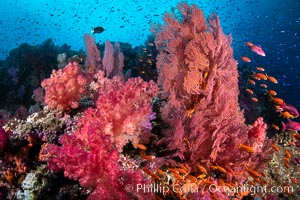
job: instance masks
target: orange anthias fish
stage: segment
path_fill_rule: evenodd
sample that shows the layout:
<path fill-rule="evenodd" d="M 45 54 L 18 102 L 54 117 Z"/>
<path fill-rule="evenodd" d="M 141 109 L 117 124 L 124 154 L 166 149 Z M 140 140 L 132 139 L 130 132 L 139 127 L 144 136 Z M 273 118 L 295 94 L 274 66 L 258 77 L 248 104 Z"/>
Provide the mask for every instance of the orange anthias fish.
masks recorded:
<path fill-rule="evenodd" d="M 137 144 L 136 147 L 142 150 L 147 150 L 147 147 L 142 144 Z"/>
<path fill-rule="evenodd" d="M 284 118 L 290 119 L 291 118 L 296 118 L 294 115 L 287 111 L 284 111 L 280 113 L 280 116 Z"/>
<path fill-rule="evenodd" d="M 292 157 L 291 153 L 287 150 L 285 152 L 285 157 L 287 158 L 291 158 Z"/>
<path fill-rule="evenodd" d="M 277 94 L 277 92 L 273 90 L 268 90 L 267 93 L 268 94 L 272 96 L 276 96 Z"/>
<path fill-rule="evenodd" d="M 245 42 L 246 46 L 248 46 L 250 50 L 261 56 L 266 56 L 266 55 L 262 48 L 261 47 L 250 42 Z"/>
<path fill-rule="evenodd" d="M 278 83 L 277 79 L 276 78 L 271 76 L 267 76 L 267 78 L 270 82 L 274 83 Z"/>
<path fill-rule="evenodd" d="M 247 166 L 245 170 L 249 173 L 248 174 L 254 178 L 257 178 L 261 176 L 261 174 L 254 170 L 250 169 L 249 169 Z"/>
<path fill-rule="evenodd" d="M 261 67 L 260 67 L 255 68 L 259 71 L 260 71 L 264 72 L 265 70 L 265 69 Z"/>
<path fill-rule="evenodd" d="M 251 77 L 255 80 L 259 80 L 257 81 L 261 80 L 259 77 L 255 76 L 255 74 L 251 75 Z"/>
<path fill-rule="evenodd" d="M 255 81 L 251 79 L 248 79 L 248 81 L 251 85 L 255 85 Z"/>
<path fill-rule="evenodd" d="M 266 89 L 268 86 L 265 84 L 264 83 L 260 84 L 261 87 Z"/>
<path fill-rule="evenodd" d="M 254 97 L 250 99 L 253 100 L 251 101 L 258 102 L 258 99 L 255 97 Z"/>
<path fill-rule="evenodd" d="M 240 57 L 242 61 L 243 60 L 245 62 L 251 62 L 251 58 L 250 60 L 249 58 L 245 56 L 242 56 Z"/>
<path fill-rule="evenodd" d="M 277 105 L 281 106 L 285 105 L 285 101 L 282 99 L 278 97 L 274 98 L 276 97 L 270 96 L 270 100 L 272 101 Z"/>
<path fill-rule="evenodd" d="M 267 80 L 268 79 L 267 75 L 266 75 L 262 73 L 256 73 L 254 74 L 257 78 L 258 77 L 263 80 Z"/>
<path fill-rule="evenodd" d="M 274 144 L 271 145 L 273 149 L 277 152 L 279 152 L 279 150 L 280 150 L 278 146 Z"/>
<path fill-rule="evenodd" d="M 276 130 L 279 131 L 280 129 L 278 125 L 272 123 L 272 127 Z"/>
<path fill-rule="evenodd" d="M 239 148 L 249 153 L 254 153 L 255 152 L 253 148 L 250 146 L 242 144 L 241 145 L 240 143 Z"/>
<path fill-rule="evenodd" d="M 248 88 L 246 88 L 246 90 L 250 95 L 254 94 L 253 90 L 252 90 Z"/>

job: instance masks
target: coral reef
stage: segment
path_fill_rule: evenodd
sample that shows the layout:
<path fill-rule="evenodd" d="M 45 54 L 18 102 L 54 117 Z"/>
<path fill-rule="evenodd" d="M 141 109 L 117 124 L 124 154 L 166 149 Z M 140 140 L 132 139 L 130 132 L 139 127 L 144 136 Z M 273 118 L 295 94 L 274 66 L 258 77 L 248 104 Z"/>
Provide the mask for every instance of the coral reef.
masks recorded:
<path fill-rule="evenodd" d="M 59 52 L 59 70 L 53 70 L 50 78 L 44 79 L 48 74 L 42 70 L 36 83 L 44 82 L 30 87 L 35 103 L 28 112 L 26 107 L 20 107 L 14 115 L 15 119 L 9 117 L 5 110 L 1 110 L 2 118 L 0 130 L 0 199 L 177 199 L 253 199 L 257 198 L 276 199 L 280 197 L 297 199 L 300 190 L 298 185 L 300 157 L 299 153 L 300 137 L 296 130 L 281 131 L 277 129 L 276 140 L 268 137 L 268 133 L 276 126 L 269 127 L 270 115 L 259 116 L 264 107 L 247 112 L 256 114 L 247 117 L 249 124 L 245 122 L 244 113 L 239 104 L 238 68 L 231 46 L 231 37 L 224 34 L 218 17 L 214 14 L 206 20 L 201 10 L 197 6 L 180 3 L 172 13 L 165 14 L 164 24 L 152 27 L 153 35 L 142 45 L 133 50 L 125 44 L 106 41 L 105 45 L 97 45 L 93 36 L 86 34 L 84 40 L 86 47 L 86 58 L 83 66 L 84 56 L 75 56 L 67 58 L 69 53 Z M 241 190 L 236 189 L 246 186 L 271 188 L 277 186 L 294 190 L 287 190 L 278 192 Z M 18 82 L 21 68 L 15 66 L 6 72 L 10 77 L 10 81 L 19 87 Z M 293 118 L 299 117 L 297 109 L 290 105 L 274 105 L 277 110 L 293 111 Z M 249 105 L 247 99 L 244 95 L 240 101 L 244 109 Z M 280 98 L 276 99 L 272 97 L 274 104 L 282 102 Z M 26 50 L 30 51 L 30 47 L 25 45 Z"/>

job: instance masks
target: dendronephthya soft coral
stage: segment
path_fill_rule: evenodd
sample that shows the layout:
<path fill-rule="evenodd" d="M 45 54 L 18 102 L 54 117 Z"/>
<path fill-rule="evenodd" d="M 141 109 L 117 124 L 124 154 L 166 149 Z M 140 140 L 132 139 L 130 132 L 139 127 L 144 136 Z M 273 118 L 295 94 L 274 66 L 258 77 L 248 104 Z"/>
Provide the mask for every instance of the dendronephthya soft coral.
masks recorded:
<path fill-rule="evenodd" d="M 78 102 L 87 92 L 87 87 L 89 83 L 89 80 L 86 75 L 81 69 L 80 65 L 76 62 L 69 62 L 66 67 L 57 71 L 53 70 L 51 77 L 44 80 L 41 85 L 45 90 L 46 94 L 45 95 L 45 103 L 52 109 L 57 109 L 63 111 L 74 109 L 78 107 Z"/>

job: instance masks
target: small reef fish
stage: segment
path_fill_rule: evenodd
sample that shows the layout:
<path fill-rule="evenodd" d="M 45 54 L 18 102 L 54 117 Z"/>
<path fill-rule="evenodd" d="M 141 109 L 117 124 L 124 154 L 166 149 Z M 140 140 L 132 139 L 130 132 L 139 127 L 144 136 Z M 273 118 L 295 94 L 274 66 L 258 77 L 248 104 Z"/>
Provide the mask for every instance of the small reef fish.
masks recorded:
<path fill-rule="evenodd" d="M 220 171 L 222 173 L 226 174 L 227 172 L 225 168 L 218 166 L 217 167 L 218 171 Z"/>
<path fill-rule="evenodd" d="M 289 145 L 295 147 L 296 147 L 296 143 L 294 142 L 289 142 Z"/>
<path fill-rule="evenodd" d="M 248 88 L 246 88 L 247 93 L 251 94 L 250 95 L 254 94 L 253 90 L 252 90 Z"/>
<path fill-rule="evenodd" d="M 250 42 L 245 42 L 246 46 L 248 46 L 250 50 L 261 56 L 266 56 L 265 52 L 264 51 L 261 47 Z"/>
<path fill-rule="evenodd" d="M 279 150 L 280 150 L 278 146 L 274 144 L 271 145 L 273 149 L 277 152 L 279 152 Z"/>
<path fill-rule="evenodd" d="M 164 175 L 165 173 L 165 172 L 158 168 L 157 169 L 157 173 L 160 175 Z"/>
<path fill-rule="evenodd" d="M 293 105 L 287 104 L 285 104 L 281 106 L 281 108 L 287 111 L 296 118 L 299 117 L 299 113 L 297 109 L 297 107 L 296 109 Z"/>
<path fill-rule="evenodd" d="M 255 68 L 259 71 L 260 71 L 264 72 L 265 70 L 265 69 L 261 67 L 260 67 Z"/>
<path fill-rule="evenodd" d="M 142 144 L 137 144 L 136 147 L 142 150 L 147 150 L 147 147 Z"/>
<path fill-rule="evenodd" d="M 100 27 L 94 27 L 92 30 L 92 34 L 96 34 L 101 33 L 105 30 L 103 27 L 99 26 Z"/>
<path fill-rule="evenodd" d="M 275 105 L 276 112 L 281 112 L 285 110 L 280 107 L 282 106 L 276 105 Z"/>
<path fill-rule="evenodd" d="M 285 161 L 284 164 L 284 165 L 286 168 L 290 168 L 290 167 L 289 163 Z"/>
<path fill-rule="evenodd" d="M 255 81 L 251 79 L 248 80 L 248 81 L 251 85 L 255 85 Z"/>
<path fill-rule="evenodd" d="M 267 79 L 271 82 L 277 84 L 278 82 L 276 78 L 271 76 L 267 76 Z"/>
<path fill-rule="evenodd" d="M 156 156 L 146 155 L 144 151 L 142 151 L 141 150 L 140 155 L 143 159 L 149 160 L 147 161 L 152 161 L 155 157 Z"/>
<path fill-rule="evenodd" d="M 276 96 L 277 94 L 278 93 L 274 90 L 268 90 L 267 93 L 268 94 L 272 96 Z"/>
<path fill-rule="evenodd" d="M 251 58 L 250 60 L 249 58 L 245 56 L 242 56 L 239 58 L 245 62 L 251 62 Z"/>
<path fill-rule="evenodd" d="M 289 159 L 293 156 L 291 154 L 287 149 L 285 152 L 285 157 Z"/>
<path fill-rule="evenodd" d="M 267 75 L 260 73 L 255 73 L 254 75 L 259 78 L 263 80 L 267 80 L 268 79 Z"/>
<path fill-rule="evenodd" d="M 288 129 L 298 131 L 300 130 L 300 123 L 295 121 L 291 121 L 289 118 L 287 123 L 282 122 L 282 131 L 284 131 Z"/>
<path fill-rule="evenodd" d="M 204 167 L 199 164 L 197 165 L 196 166 L 201 173 L 208 174 L 208 173 L 205 167 Z"/>
<path fill-rule="evenodd" d="M 268 86 L 267 85 L 263 83 L 264 84 L 260 84 L 261 87 L 266 89 Z"/>
<path fill-rule="evenodd" d="M 256 171 L 248 168 L 247 166 L 245 170 L 249 173 L 248 174 L 254 178 L 257 178 L 261 176 L 261 174 L 260 174 Z"/>
<path fill-rule="evenodd" d="M 281 112 L 280 115 L 281 117 L 289 119 L 290 118 L 294 118 L 296 117 L 289 112 L 287 111 L 283 111 L 285 112 Z"/>
<path fill-rule="evenodd" d="M 277 97 L 275 98 L 271 96 L 269 97 L 271 97 L 271 101 L 273 101 L 276 105 L 283 106 L 285 103 L 283 99 Z"/>
<path fill-rule="evenodd" d="M 242 144 L 241 145 L 240 143 L 239 148 L 249 153 L 254 153 L 255 152 L 253 148 L 250 146 Z"/>
<path fill-rule="evenodd" d="M 258 99 L 254 97 L 250 99 L 253 100 L 251 101 L 258 102 Z"/>
<path fill-rule="evenodd" d="M 258 77 L 256 76 L 255 75 L 254 73 L 251 77 L 254 79 L 260 81 L 258 80 L 262 80 Z"/>
<path fill-rule="evenodd" d="M 272 123 L 272 127 L 276 130 L 279 131 L 280 130 L 279 126 L 276 125 Z"/>

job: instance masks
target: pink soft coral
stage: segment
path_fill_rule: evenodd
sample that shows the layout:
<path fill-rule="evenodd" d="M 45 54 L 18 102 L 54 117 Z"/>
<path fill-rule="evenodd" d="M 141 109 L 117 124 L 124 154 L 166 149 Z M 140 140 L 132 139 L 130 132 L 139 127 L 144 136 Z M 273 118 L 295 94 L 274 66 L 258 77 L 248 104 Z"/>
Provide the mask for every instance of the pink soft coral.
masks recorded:
<path fill-rule="evenodd" d="M 118 163 L 119 157 L 119 152 L 123 151 L 123 146 L 129 142 L 134 145 L 144 140 L 150 134 L 149 126 L 144 126 L 153 114 L 151 108 L 152 98 L 156 95 L 158 88 L 154 82 L 145 82 L 140 78 L 133 78 L 124 83 L 118 76 L 111 79 L 106 79 L 103 77 L 104 80 L 99 89 L 99 97 L 96 103 L 96 108 L 90 108 L 85 111 L 83 117 L 77 122 L 78 129 L 71 135 L 64 134 L 60 139 L 61 146 L 51 145 L 46 145 L 41 152 L 41 159 L 49 161 L 49 167 L 54 170 L 63 170 L 66 177 L 73 179 L 78 180 L 82 186 L 94 190 L 88 199 L 128 199 L 137 198 L 141 199 L 153 194 L 139 194 L 135 191 L 130 192 L 126 191 L 125 185 L 130 184 L 135 188 L 139 182 L 141 184 L 148 183 L 140 170 L 125 169 Z"/>
<path fill-rule="evenodd" d="M 149 183 L 140 170 L 124 170 L 118 163 L 119 156 L 117 150 L 112 146 L 110 138 L 107 135 L 101 134 L 97 128 L 91 128 L 88 133 L 88 139 L 83 141 L 80 136 L 80 131 L 75 132 L 74 135 L 63 135 L 60 140 L 62 146 L 60 147 L 48 144 L 42 149 L 41 153 L 42 157 L 47 158 L 47 156 L 51 155 L 51 159 L 49 161 L 49 168 L 55 170 L 63 170 L 66 177 L 79 181 L 82 186 L 93 191 L 91 192 L 88 199 L 92 200 L 101 199 L 105 200 L 108 199 L 130 199 L 140 197 L 140 195 L 144 195 L 145 198 L 150 195 L 150 199 L 152 194 L 139 194 L 135 190 L 137 184 L 149 184 Z M 134 187 L 132 191 L 126 191 L 126 185 L 129 184 Z"/>
<path fill-rule="evenodd" d="M 103 133 L 111 136 L 118 150 L 121 152 L 124 145 L 131 141 L 134 146 L 140 142 L 146 139 L 150 132 L 149 127 L 144 125 L 149 121 L 149 117 L 152 115 L 152 109 L 151 107 L 152 99 L 156 94 L 158 90 L 157 86 L 153 81 L 149 82 L 145 82 L 140 78 L 133 78 L 124 83 L 123 83 L 119 77 L 115 77 L 112 79 L 106 79 L 99 91 L 100 96 L 96 102 L 97 109 L 88 109 L 85 113 L 84 117 L 78 122 L 83 125 L 82 129 L 88 129 L 92 127 L 99 129 Z"/>
<path fill-rule="evenodd" d="M 87 87 L 89 83 L 88 79 L 85 74 L 81 70 L 79 64 L 76 62 L 69 62 L 66 67 L 57 71 L 53 70 L 50 78 L 44 80 L 41 85 L 45 89 L 46 93 L 45 98 L 45 102 L 49 107 L 51 109 L 57 109 L 63 111 L 71 109 L 74 109 L 78 107 L 78 102 L 87 92 Z"/>
<path fill-rule="evenodd" d="M 267 124 L 263 122 L 263 118 L 261 117 L 259 117 L 249 128 L 248 132 L 248 136 L 251 142 L 253 147 L 254 147 L 256 151 L 260 151 L 266 139 L 266 136 Z"/>

